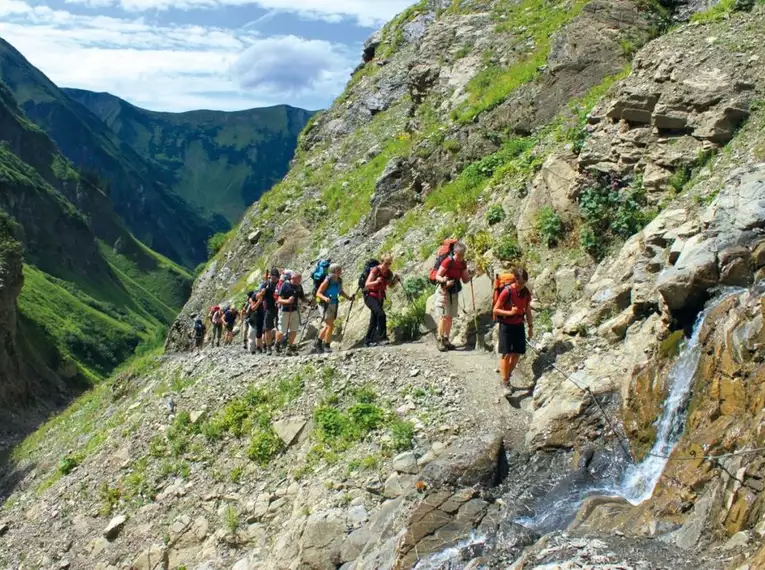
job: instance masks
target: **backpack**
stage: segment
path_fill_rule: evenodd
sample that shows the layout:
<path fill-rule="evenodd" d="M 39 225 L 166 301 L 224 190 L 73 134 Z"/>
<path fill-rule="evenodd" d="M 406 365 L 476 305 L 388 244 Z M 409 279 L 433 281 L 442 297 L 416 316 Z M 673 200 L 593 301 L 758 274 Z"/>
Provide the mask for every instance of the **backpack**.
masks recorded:
<path fill-rule="evenodd" d="M 220 308 L 218 307 L 213 313 L 211 318 L 211 322 L 215 325 L 219 325 L 222 324 L 222 314 Z"/>
<path fill-rule="evenodd" d="M 378 260 L 374 259 L 369 259 L 365 264 L 362 272 L 358 280 L 358 288 L 365 293 L 367 292 L 366 286 L 366 282 L 370 274 L 372 269 L 376 267 L 380 264 Z"/>
<path fill-rule="evenodd" d="M 201 338 L 204 336 L 205 328 L 203 324 L 199 319 L 198 321 L 196 321 L 194 326 L 195 336 L 197 338 Z"/>
<path fill-rule="evenodd" d="M 328 270 L 331 263 L 330 258 L 325 260 L 320 260 L 317 264 L 311 276 L 313 281 L 315 290 L 317 290 L 328 275 Z"/>
<path fill-rule="evenodd" d="M 448 257 L 452 256 L 454 247 L 458 240 L 453 238 L 447 238 L 438 249 L 436 253 L 436 259 L 434 265 L 429 274 L 429 280 L 433 285 L 437 284 L 437 275 L 443 261 Z"/>
<path fill-rule="evenodd" d="M 492 309 L 496 304 L 498 299 L 504 289 L 509 288 L 511 284 L 515 283 L 516 279 L 514 274 L 511 271 L 506 273 L 496 274 L 494 281 L 493 294 Z M 498 320 L 495 316 L 494 321 Z"/>

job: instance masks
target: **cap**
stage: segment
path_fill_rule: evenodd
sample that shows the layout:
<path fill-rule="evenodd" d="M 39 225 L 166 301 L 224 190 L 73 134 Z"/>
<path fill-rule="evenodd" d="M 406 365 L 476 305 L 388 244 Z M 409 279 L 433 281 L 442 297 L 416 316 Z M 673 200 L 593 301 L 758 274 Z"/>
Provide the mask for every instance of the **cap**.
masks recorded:
<path fill-rule="evenodd" d="M 280 275 L 280 273 L 278 269 L 276 268 L 272 268 L 270 272 L 270 276 L 273 277 L 277 277 L 277 279 Z"/>

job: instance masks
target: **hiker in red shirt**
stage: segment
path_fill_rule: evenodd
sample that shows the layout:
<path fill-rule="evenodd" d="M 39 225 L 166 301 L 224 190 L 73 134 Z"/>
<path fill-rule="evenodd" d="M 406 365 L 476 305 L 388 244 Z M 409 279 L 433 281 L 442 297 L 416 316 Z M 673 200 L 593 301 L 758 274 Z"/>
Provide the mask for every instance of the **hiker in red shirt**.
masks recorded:
<path fill-rule="evenodd" d="M 393 258 L 390 254 L 386 254 L 380 258 L 380 264 L 371 269 L 365 284 L 364 298 L 366 306 L 370 309 L 370 320 L 364 346 L 370 347 L 379 344 L 387 344 L 388 340 L 387 331 L 387 320 L 383 305 L 388 287 L 394 287 L 400 279 L 398 275 L 394 274 L 391 269 Z M 378 332 L 380 340 L 376 340 Z"/>
<path fill-rule="evenodd" d="M 520 358 L 526 351 L 526 339 L 524 319 L 528 325 L 528 339 L 533 338 L 533 320 L 530 308 L 531 300 L 531 293 L 526 286 L 528 279 L 528 272 L 522 268 L 516 268 L 513 272 L 515 278 L 514 282 L 504 287 L 493 308 L 494 317 L 499 321 L 499 352 L 501 356 L 500 365 L 503 387 L 506 393 L 511 392 L 510 378 Z"/>
<path fill-rule="evenodd" d="M 451 253 L 443 259 L 436 276 L 438 287 L 436 293 L 436 302 L 435 306 L 440 315 L 438 327 L 438 350 L 443 352 L 457 348 L 449 340 L 454 317 L 457 316 L 459 306 L 458 302 L 459 294 L 462 288 L 462 283 L 468 283 L 472 278 L 472 273 L 468 270 L 465 260 L 466 246 L 460 242 L 456 242 L 453 246 Z"/>

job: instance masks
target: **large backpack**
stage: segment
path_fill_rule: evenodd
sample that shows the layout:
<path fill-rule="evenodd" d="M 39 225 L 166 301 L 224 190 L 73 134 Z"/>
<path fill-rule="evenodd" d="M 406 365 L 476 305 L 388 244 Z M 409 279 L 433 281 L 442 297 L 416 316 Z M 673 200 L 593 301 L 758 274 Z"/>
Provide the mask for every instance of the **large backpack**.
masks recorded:
<path fill-rule="evenodd" d="M 331 263 L 331 259 L 327 259 L 323 260 L 319 260 L 311 276 L 312 280 L 314 284 L 314 289 L 318 290 L 324 280 L 328 275 L 328 270 Z"/>
<path fill-rule="evenodd" d="M 369 259 L 365 264 L 362 272 L 359 277 L 358 282 L 358 288 L 365 293 L 367 292 L 366 286 L 366 282 L 370 274 L 372 269 L 380 265 L 379 261 L 375 259 Z"/>
<path fill-rule="evenodd" d="M 434 286 L 437 282 L 437 275 L 441 265 L 446 258 L 452 256 L 454 247 L 458 240 L 453 238 L 447 238 L 439 247 L 436 253 L 436 259 L 434 265 L 429 274 L 429 280 Z"/>
<path fill-rule="evenodd" d="M 217 309 L 213 311 L 211 318 L 211 321 L 214 325 L 218 325 L 222 324 L 222 312 L 219 306 Z"/>
<path fill-rule="evenodd" d="M 196 338 L 202 338 L 204 335 L 204 330 L 205 328 L 201 320 L 197 320 L 194 325 L 195 335 Z"/>
<path fill-rule="evenodd" d="M 509 288 L 511 284 L 515 283 L 516 279 L 514 274 L 510 272 L 495 274 L 493 293 L 492 307 L 496 306 L 497 301 L 502 292 L 505 288 Z"/>

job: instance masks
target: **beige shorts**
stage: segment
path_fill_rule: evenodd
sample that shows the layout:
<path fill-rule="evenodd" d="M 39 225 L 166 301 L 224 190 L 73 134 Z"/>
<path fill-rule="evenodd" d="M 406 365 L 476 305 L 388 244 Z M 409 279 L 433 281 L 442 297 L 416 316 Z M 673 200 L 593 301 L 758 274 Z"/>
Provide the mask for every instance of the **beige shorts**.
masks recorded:
<path fill-rule="evenodd" d="M 298 311 L 294 311 L 288 312 L 280 311 L 279 315 L 278 330 L 283 334 L 298 332 L 300 327 L 300 320 Z"/>
<path fill-rule="evenodd" d="M 439 286 L 436 292 L 436 301 L 435 306 L 437 310 L 439 317 L 451 317 L 453 318 L 458 316 L 459 302 L 459 293 L 451 293 L 446 292 Z"/>
<path fill-rule="evenodd" d="M 333 320 L 337 319 L 338 313 L 339 303 L 335 303 L 333 304 L 328 304 L 324 306 L 323 318 L 325 319 L 333 319 Z"/>

